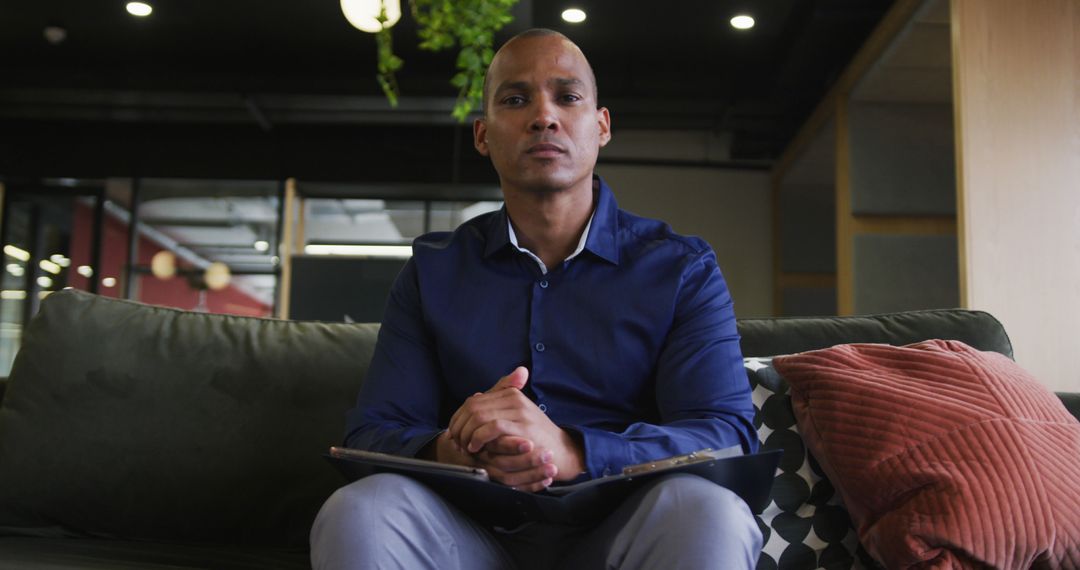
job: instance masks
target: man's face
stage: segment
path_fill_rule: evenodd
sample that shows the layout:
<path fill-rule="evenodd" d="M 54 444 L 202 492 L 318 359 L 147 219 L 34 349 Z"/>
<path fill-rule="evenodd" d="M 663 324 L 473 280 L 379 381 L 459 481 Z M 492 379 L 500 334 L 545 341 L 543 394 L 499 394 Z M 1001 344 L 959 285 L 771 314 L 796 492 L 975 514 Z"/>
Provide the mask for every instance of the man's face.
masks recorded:
<path fill-rule="evenodd" d="M 597 109 L 593 80 L 584 56 L 572 43 L 558 36 L 542 36 L 519 39 L 504 47 L 495 58 L 489 70 L 489 93 L 484 117 L 474 123 L 474 145 L 481 154 L 490 157 L 503 185 L 526 191 L 556 191 L 576 186 L 592 176 L 599 149 L 610 141 L 610 121 L 607 109 Z"/>

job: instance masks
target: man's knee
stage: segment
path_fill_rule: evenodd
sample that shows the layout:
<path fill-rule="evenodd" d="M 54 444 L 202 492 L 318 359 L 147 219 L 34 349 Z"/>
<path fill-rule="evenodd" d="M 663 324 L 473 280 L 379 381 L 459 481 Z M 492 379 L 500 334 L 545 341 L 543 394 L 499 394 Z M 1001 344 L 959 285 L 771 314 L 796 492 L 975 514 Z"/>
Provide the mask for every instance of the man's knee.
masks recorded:
<path fill-rule="evenodd" d="M 424 558 L 422 543 L 434 544 L 447 542 L 433 526 L 437 519 L 430 514 L 438 505 L 424 504 L 431 501 L 432 492 L 422 485 L 407 477 L 391 474 L 376 474 L 354 482 L 335 491 L 324 504 L 315 521 L 311 532 L 312 564 L 314 568 L 363 568 L 381 565 L 388 567 L 387 550 L 398 558 L 411 561 L 405 567 L 434 567 Z"/>
<path fill-rule="evenodd" d="M 754 552 L 754 558 L 761 547 L 761 533 L 750 507 L 732 491 L 695 475 L 680 474 L 662 478 L 648 490 L 642 502 L 654 528 L 666 529 L 660 532 L 678 535 L 677 543 L 688 539 L 692 542 L 710 543 L 729 552 L 735 551 Z"/>
<path fill-rule="evenodd" d="M 407 477 L 395 474 L 383 473 L 366 477 L 340 488 L 331 495 L 324 505 L 323 510 L 350 512 L 361 510 L 370 514 L 374 512 L 382 512 L 387 509 L 400 508 L 407 505 L 418 496 L 432 493 L 426 487 Z"/>
<path fill-rule="evenodd" d="M 674 515 L 684 518 L 688 515 L 696 515 L 696 518 L 703 518 L 702 523 L 707 524 L 712 520 L 721 522 L 729 520 L 733 523 L 741 521 L 753 522 L 753 516 L 745 502 L 733 492 L 698 476 L 687 474 L 679 474 L 666 477 L 657 482 L 648 492 L 643 502 L 651 504 L 651 508 L 671 511 Z"/>

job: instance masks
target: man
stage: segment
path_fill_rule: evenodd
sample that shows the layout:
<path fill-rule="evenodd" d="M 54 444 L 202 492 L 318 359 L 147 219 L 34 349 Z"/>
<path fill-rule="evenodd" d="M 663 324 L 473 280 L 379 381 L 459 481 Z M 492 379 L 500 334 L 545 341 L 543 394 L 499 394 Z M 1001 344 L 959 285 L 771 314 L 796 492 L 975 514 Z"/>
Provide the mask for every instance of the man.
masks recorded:
<path fill-rule="evenodd" d="M 593 172 L 599 150 L 611 139 L 609 110 L 598 106 L 595 77 L 582 52 L 564 36 L 549 30 L 530 30 L 508 41 L 495 56 L 486 76 L 483 117 L 474 123 L 475 147 L 495 165 L 505 200 L 505 209 L 470 220 L 453 232 L 422 236 L 393 288 L 368 376 L 348 423 L 347 446 L 485 468 L 494 480 L 529 493 L 568 481 L 618 473 L 624 466 L 701 449 L 740 445 L 747 453 L 757 449 L 748 384 L 742 366 L 731 300 L 710 248 L 702 240 L 675 235 L 667 225 L 618 210 L 610 190 Z M 756 561 L 762 537 L 748 507 L 733 492 L 691 475 L 669 476 L 636 492 L 596 527 L 574 527 L 536 523 L 513 529 L 488 528 L 459 511 L 426 487 L 403 476 L 384 474 L 365 478 L 339 490 L 324 506 L 312 530 L 312 561 L 315 568 L 750 568 Z"/>

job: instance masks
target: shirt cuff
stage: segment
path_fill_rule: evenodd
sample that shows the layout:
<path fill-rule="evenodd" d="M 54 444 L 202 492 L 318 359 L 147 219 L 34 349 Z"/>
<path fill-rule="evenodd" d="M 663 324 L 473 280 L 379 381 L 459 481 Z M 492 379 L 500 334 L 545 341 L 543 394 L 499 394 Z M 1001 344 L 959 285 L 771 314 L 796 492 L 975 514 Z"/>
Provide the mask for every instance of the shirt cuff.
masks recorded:
<path fill-rule="evenodd" d="M 563 429 L 575 432 L 580 435 L 580 440 L 583 446 L 586 472 L 589 479 L 618 474 L 621 473 L 624 466 L 632 464 L 629 443 L 617 434 L 599 429 L 581 426 L 567 426 Z"/>
<path fill-rule="evenodd" d="M 444 430 L 436 430 L 427 432 L 414 436 L 407 440 L 398 454 L 407 457 L 416 457 L 424 447 L 436 439 Z"/>

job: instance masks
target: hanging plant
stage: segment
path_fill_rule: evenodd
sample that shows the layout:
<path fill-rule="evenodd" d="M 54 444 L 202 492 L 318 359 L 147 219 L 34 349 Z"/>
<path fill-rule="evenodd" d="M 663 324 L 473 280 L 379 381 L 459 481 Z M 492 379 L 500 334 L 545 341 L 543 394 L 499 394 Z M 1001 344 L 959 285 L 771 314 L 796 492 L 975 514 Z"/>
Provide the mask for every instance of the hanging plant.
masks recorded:
<path fill-rule="evenodd" d="M 456 63 L 457 71 L 449 82 L 460 91 L 451 114 L 460 122 L 464 122 L 470 113 L 482 104 L 484 74 L 494 55 L 494 34 L 511 21 L 510 10 L 519 0 L 409 0 L 411 12 L 417 24 L 420 48 L 434 52 L 459 47 Z M 377 80 L 391 105 L 396 108 L 400 94 L 395 74 L 403 65 L 403 60 L 393 53 L 391 29 L 384 26 L 376 35 L 377 49 Z M 386 22 L 386 9 L 384 1 L 379 22 Z"/>

